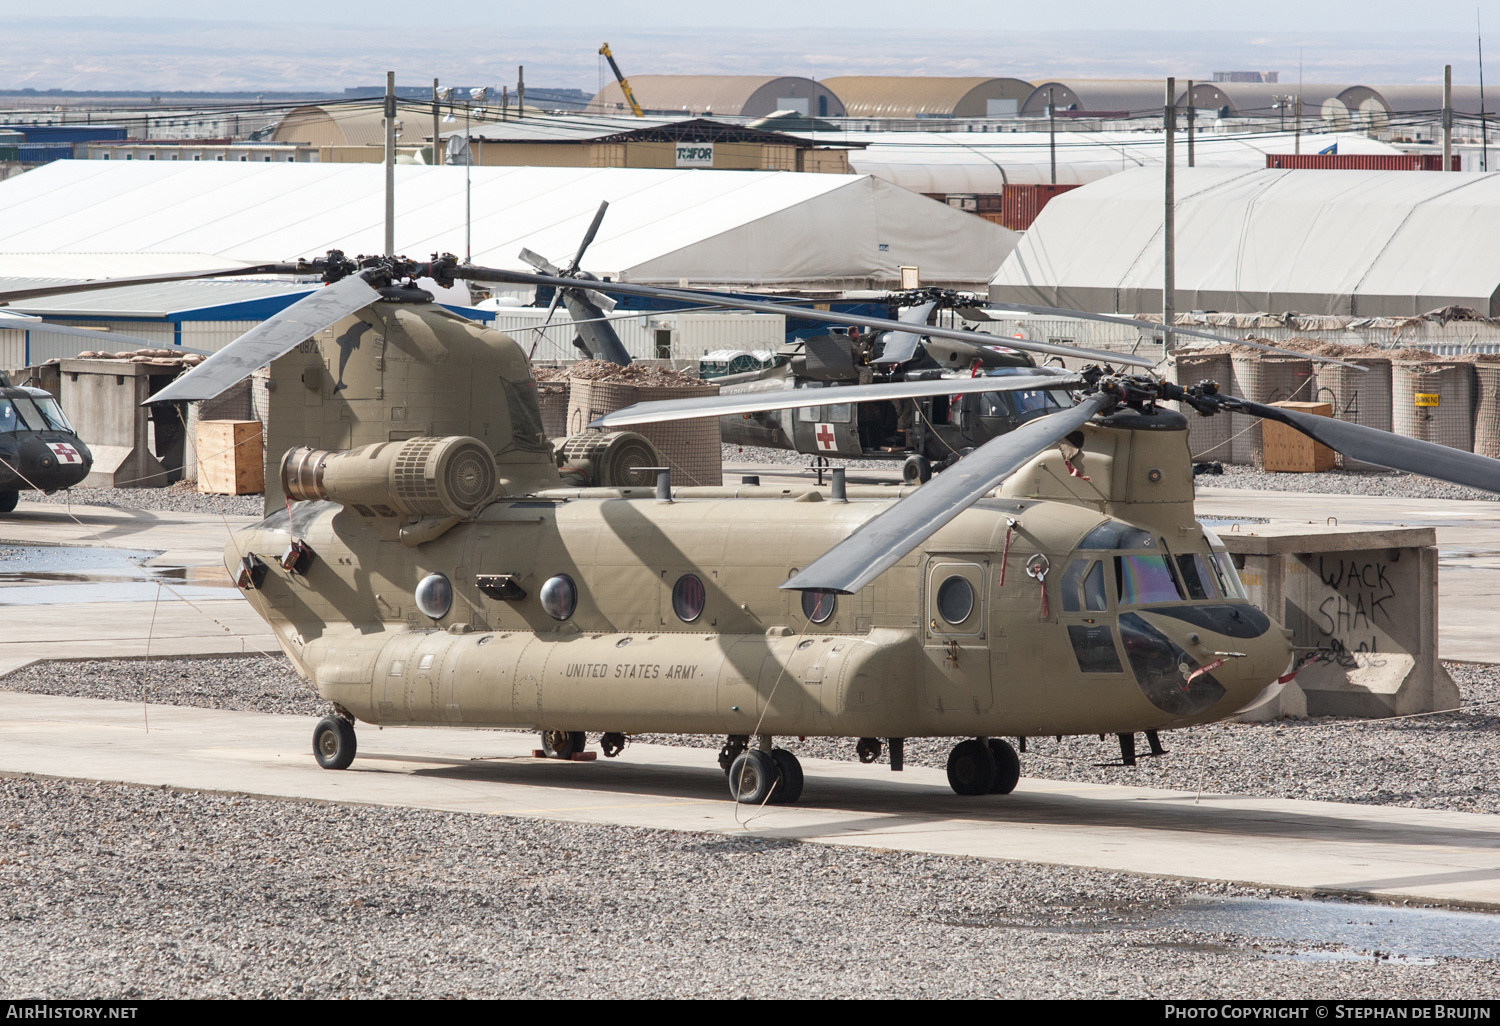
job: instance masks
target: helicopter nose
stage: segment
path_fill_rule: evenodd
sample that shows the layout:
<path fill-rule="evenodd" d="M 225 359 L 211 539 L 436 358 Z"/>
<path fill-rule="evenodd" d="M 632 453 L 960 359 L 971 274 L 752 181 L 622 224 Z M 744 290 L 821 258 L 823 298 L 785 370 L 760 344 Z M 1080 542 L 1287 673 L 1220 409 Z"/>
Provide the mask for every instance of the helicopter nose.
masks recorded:
<path fill-rule="evenodd" d="M 1165 689 L 1166 680 L 1157 681 L 1156 688 L 1177 698 L 1176 691 L 1199 697 L 1194 712 L 1212 710 L 1216 714 L 1242 707 L 1285 671 L 1293 651 L 1288 633 L 1254 606 L 1227 603 L 1156 609 L 1141 612 L 1142 627 L 1157 635 L 1156 643 L 1162 650 L 1158 659 L 1170 648 L 1177 665 L 1162 676 L 1171 677 L 1172 688 Z"/>

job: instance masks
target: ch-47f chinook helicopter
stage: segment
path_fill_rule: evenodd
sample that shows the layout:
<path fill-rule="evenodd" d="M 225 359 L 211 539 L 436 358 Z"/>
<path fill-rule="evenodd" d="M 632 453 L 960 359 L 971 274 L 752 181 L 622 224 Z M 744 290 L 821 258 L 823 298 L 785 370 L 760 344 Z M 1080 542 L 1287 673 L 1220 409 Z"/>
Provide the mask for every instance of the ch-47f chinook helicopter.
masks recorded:
<path fill-rule="evenodd" d="M 789 499 L 778 489 L 612 485 L 627 433 L 595 434 L 590 459 L 564 460 L 543 433 L 527 355 L 512 338 L 439 308 L 413 282 L 421 277 L 602 289 L 725 305 L 725 296 L 467 266 L 452 258 L 347 260 L 335 252 L 326 259 L 220 273 L 321 272 L 328 282 L 152 396 L 152 402 L 203 400 L 270 362 L 274 384 L 271 430 L 288 504 L 229 540 L 224 561 L 295 665 L 338 710 L 314 728 L 314 757 L 327 769 L 347 768 L 356 753 L 355 723 L 536 728 L 549 756 L 571 757 L 598 731 L 605 755 L 618 755 L 632 732 L 693 732 L 726 736 L 719 761 L 739 802 L 797 802 L 803 771 L 775 735 L 850 737 L 864 759 L 886 747 L 897 770 L 907 736 L 956 736 L 947 776 L 958 794 L 1006 793 L 1016 786 L 1020 761 L 1005 737 L 1116 733 L 1122 740 L 1229 716 L 1290 668 L 1289 634 L 1249 603 L 1222 544 L 1195 520 L 1185 417 L 1164 400 L 1205 416 L 1227 410 L 1277 420 L 1359 460 L 1500 492 L 1500 461 L 1367 428 L 1224 396 L 1211 381 L 1185 388 L 1150 373 L 1145 359 L 1015 340 L 1018 347 L 1100 360 L 1077 374 L 1043 367 L 1034 375 L 847 387 L 848 401 L 1040 387 L 1069 390 L 1077 402 L 992 439 L 921 487 L 808 487 Z M 748 397 L 718 397 L 638 407 L 601 418 L 600 427 L 723 412 Z M 901 322 L 820 312 L 832 322 L 899 331 Z M 782 313 L 777 305 L 746 298 L 735 305 Z"/>

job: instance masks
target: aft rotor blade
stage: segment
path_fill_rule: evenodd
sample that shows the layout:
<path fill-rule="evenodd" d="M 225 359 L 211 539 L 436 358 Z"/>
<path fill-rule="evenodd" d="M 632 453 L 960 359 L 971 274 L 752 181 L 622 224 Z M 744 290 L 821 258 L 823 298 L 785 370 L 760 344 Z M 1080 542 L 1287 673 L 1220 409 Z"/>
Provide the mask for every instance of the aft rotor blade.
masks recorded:
<path fill-rule="evenodd" d="M 784 589 L 829 591 L 848 594 L 859 590 L 896 563 L 1038 454 L 1078 429 L 1111 402 L 1111 397 L 1097 392 L 1074 407 L 1036 419 L 990 441 L 872 519 L 780 586 Z"/>
<path fill-rule="evenodd" d="M 608 201 L 602 201 L 571 263 L 570 270 L 575 271 L 580 267 L 585 253 L 595 237 L 609 205 Z"/>
<path fill-rule="evenodd" d="M 805 308 L 744 298 L 734 293 L 703 293 L 633 284 L 589 280 L 589 287 L 600 291 L 667 299 L 702 305 L 710 305 L 883 330 L 909 332 L 912 326 L 896 320 Z M 1010 338 L 999 340 L 1008 348 L 1110 364 L 1150 368 L 1155 366 L 1155 360 L 1130 354 L 1103 351 Z M 577 288 L 577 280 L 461 264 L 452 273 L 467 280 Z M 923 335 L 981 344 L 991 336 L 984 333 L 928 326 L 921 329 Z M 1123 322 L 1141 324 L 1124 318 L 1112 318 Z"/>
<path fill-rule="evenodd" d="M 871 362 L 878 365 L 904 363 L 912 359 L 921 340 L 921 333 L 905 332 L 891 332 L 886 335 L 881 356 Z M 936 306 L 935 302 L 930 301 L 899 311 L 897 319 L 903 322 L 925 325 L 928 317 Z"/>
<path fill-rule="evenodd" d="M 526 247 L 519 252 L 520 259 L 546 274 L 557 275 L 560 269 L 545 258 Z"/>
<path fill-rule="evenodd" d="M 205 271 L 173 273 L 169 274 L 87 280 L 66 284 L 25 288 L 0 291 L 0 305 L 31 299 L 131 286 L 156 284 L 190 280 L 263 274 L 288 274 L 311 273 L 309 267 L 292 264 L 265 264 Z"/>
<path fill-rule="evenodd" d="M 317 290 L 264 321 L 147 400 L 147 404 L 169 401 L 191 401 L 212 398 L 316 334 L 347 316 L 381 300 L 381 294 L 356 275 Z"/>
<path fill-rule="evenodd" d="M 825 405 L 1002 391 L 1071 389 L 1085 384 L 1081 376 L 1064 373 L 910 381 L 867 385 L 706 396 L 701 399 L 665 400 L 641 403 L 606 414 L 591 422 L 587 427 L 612 429 L 631 425 Z"/>
<path fill-rule="evenodd" d="M 1226 408 L 1283 423 L 1352 459 L 1500 494 L 1500 461 L 1474 453 L 1328 417 L 1323 417 L 1239 399 L 1231 399 Z"/>

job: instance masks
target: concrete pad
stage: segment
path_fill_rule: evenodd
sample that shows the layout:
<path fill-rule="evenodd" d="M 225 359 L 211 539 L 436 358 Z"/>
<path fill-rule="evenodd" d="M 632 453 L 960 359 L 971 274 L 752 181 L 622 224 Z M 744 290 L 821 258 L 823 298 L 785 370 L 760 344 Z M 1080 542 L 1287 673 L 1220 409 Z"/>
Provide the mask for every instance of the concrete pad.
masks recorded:
<path fill-rule="evenodd" d="M 632 745 L 618 759 L 574 764 L 530 758 L 535 740 L 524 734 L 453 729 L 359 729 L 360 754 L 349 771 L 322 771 L 310 756 L 312 719 L 0 692 L 0 771 L 169 786 L 312 800 L 517 816 L 661 829 L 750 834 L 818 843 L 1036 862 L 1307 890 L 1346 891 L 1399 898 L 1500 905 L 1500 817 L 1413 809 L 1211 795 L 1158 789 L 1024 780 L 1014 795 L 965 798 L 952 794 L 941 771 L 913 768 L 894 775 L 887 767 L 807 759 L 806 790 L 799 806 L 752 808 L 731 803 L 712 750 Z"/>

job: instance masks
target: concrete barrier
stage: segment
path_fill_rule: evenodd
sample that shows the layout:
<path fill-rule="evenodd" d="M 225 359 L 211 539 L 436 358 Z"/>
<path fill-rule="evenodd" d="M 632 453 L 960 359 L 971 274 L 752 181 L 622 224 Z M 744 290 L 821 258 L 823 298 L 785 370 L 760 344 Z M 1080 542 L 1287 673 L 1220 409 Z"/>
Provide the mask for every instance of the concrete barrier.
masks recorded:
<path fill-rule="evenodd" d="M 1246 526 L 1219 533 L 1239 569 L 1251 601 L 1293 631 L 1300 668 L 1293 683 L 1270 687 L 1235 718 L 1250 721 L 1306 716 L 1384 717 L 1457 708 L 1460 693 L 1438 658 L 1438 568 L 1434 529 L 1410 527 L 1372 528 L 1277 523 Z"/>

